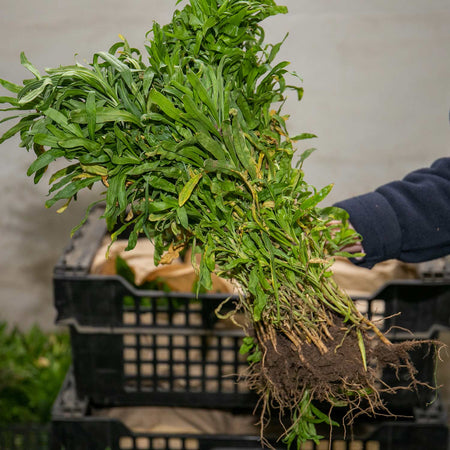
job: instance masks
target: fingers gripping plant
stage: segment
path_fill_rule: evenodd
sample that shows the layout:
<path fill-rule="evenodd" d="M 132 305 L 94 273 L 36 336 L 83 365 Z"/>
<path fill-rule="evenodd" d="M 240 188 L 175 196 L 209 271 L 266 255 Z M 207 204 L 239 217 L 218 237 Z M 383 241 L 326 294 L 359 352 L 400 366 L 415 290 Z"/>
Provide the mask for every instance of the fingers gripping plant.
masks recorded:
<path fill-rule="evenodd" d="M 0 80 L 14 96 L 0 99 L 18 114 L 3 120 L 20 119 L 0 140 L 2 142 L 19 132 L 22 146 L 37 153 L 28 173 L 38 182 L 51 162 L 64 158 L 69 164 L 51 176 L 49 207 L 62 200 L 66 203 L 57 211 L 63 211 L 81 190 L 102 182 L 106 189 L 100 200 L 106 203 L 104 215 L 114 240 L 126 229 L 130 230 L 128 250 L 134 247 L 140 233 L 154 241 L 156 262 L 168 263 L 189 245 L 202 255 L 198 266 L 199 286 L 210 289 L 212 271 L 239 283 L 243 293 L 236 307 L 247 319 L 243 352 L 249 353 L 248 383 L 261 395 L 263 416 L 268 417 L 271 407 L 290 412 L 291 422 L 285 433 L 289 444 L 319 439 L 314 424 L 330 420 L 312 404 L 315 400 L 357 407 L 363 398 L 373 407 L 381 405 L 376 385 L 376 347 L 395 348 L 355 307 L 349 298 L 340 292 L 331 278 L 329 258 L 355 239 L 355 233 L 347 227 L 345 213 L 334 208 L 318 208 L 332 186 L 317 190 L 304 181 L 301 165 L 311 150 L 300 155 L 297 167 L 293 167 L 294 142 L 315 137 L 306 133 L 290 138 L 281 109 L 289 91 L 302 98 L 303 88 L 287 83 L 296 75 L 287 71 L 288 62 L 274 62 L 281 44 L 266 45 L 260 22 L 269 16 L 287 12 L 285 7 L 277 6 L 273 0 L 192 0 L 180 11 L 176 10 L 171 23 L 161 28 L 156 22 L 148 34 L 147 59 L 123 39 L 107 52 L 96 52 L 90 66 L 76 65 L 46 70 L 42 76 L 22 53 L 21 62 L 34 75 L 21 86 Z M 339 230 L 332 234 L 326 224 L 336 218 L 343 222 Z M 377 347 L 369 343 L 369 335 L 376 335 Z"/>

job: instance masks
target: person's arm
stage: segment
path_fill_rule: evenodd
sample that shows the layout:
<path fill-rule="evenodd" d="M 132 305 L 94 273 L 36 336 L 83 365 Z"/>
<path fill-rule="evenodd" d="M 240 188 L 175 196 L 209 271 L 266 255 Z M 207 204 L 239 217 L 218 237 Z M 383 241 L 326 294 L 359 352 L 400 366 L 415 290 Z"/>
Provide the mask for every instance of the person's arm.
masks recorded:
<path fill-rule="evenodd" d="M 450 254 L 450 158 L 440 158 L 431 167 L 412 172 L 402 180 L 392 182 L 380 187 L 373 192 L 355 197 L 339 202 L 335 205 L 347 211 L 350 217 L 350 223 L 363 238 L 362 243 L 366 257 L 352 262 L 365 267 L 370 267 L 379 262 L 389 259 L 397 259 L 407 262 L 419 262 L 434 259 Z"/>

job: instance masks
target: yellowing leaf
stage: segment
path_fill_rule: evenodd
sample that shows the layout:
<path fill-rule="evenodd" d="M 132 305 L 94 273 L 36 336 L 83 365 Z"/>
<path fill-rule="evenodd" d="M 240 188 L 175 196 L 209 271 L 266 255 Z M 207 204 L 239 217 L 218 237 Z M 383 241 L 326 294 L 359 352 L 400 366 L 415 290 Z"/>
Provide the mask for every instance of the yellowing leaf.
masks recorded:
<path fill-rule="evenodd" d="M 174 261 L 173 260 L 178 258 L 181 251 L 184 247 L 184 243 L 182 244 L 178 244 L 174 246 L 172 242 L 167 252 L 161 257 L 160 263 L 163 264 L 170 264 Z"/>
<path fill-rule="evenodd" d="M 57 210 L 57 213 L 60 214 L 64 212 L 68 207 L 72 199 L 71 197 L 62 207 Z"/>
<path fill-rule="evenodd" d="M 179 198 L 178 203 L 180 207 L 184 205 L 190 197 L 195 187 L 196 187 L 203 175 L 203 173 L 199 173 L 195 175 L 186 183 L 186 184 L 181 191 L 179 195 Z"/>

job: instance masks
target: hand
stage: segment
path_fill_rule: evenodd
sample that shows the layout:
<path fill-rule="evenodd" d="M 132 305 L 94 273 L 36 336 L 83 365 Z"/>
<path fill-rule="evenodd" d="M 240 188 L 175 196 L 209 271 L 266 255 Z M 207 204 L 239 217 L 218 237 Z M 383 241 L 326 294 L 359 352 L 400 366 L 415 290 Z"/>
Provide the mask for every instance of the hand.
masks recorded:
<path fill-rule="evenodd" d="M 346 252 L 352 254 L 357 254 L 364 253 L 364 249 L 361 240 L 348 244 L 342 247 L 339 251 Z M 327 223 L 327 225 L 329 228 L 332 235 L 338 232 L 341 228 L 341 221 L 337 220 L 333 220 Z M 352 225 L 348 220 L 347 224 L 348 228 L 352 229 L 352 230 L 356 231 Z"/>

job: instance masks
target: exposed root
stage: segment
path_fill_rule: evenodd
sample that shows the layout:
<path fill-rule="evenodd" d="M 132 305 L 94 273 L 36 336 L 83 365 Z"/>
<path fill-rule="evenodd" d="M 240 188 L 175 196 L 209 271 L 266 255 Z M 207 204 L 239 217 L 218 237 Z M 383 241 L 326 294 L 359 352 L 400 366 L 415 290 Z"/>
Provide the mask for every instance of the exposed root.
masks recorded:
<path fill-rule="evenodd" d="M 368 321 L 364 320 L 362 327 L 367 363 L 365 368 L 361 354 L 356 325 L 347 326 L 339 316 L 333 316 L 333 325 L 324 325 L 328 330 L 321 337 L 319 346 L 310 333 L 301 335 L 291 330 L 284 330 L 276 332 L 259 323 L 255 329 L 255 337 L 262 355 L 261 360 L 250 365 L 247 380 L 250 387 L 260 395 L 261 424 L 261 439 L 266 444 L 264 429 L 270 420 L 269 413 L 274 408 L 279 409 L 286 436 L 302 418 L 292 416 L 299 411 L 299 405 L 305 404 L 305 397 L 315 404 L 325 405 L 324 414 L 331 415 L 331 410 L 336 407 L 345 406 L 345 413 L 342 420 L 344 424 L 351 425 L 357 417 L 363 414 L 374 416 L 395 416 L 384 403 L 383 396 L 387 394 L 393 394 L 401 390 L 414 390 L 421 386 L 432 387 L 416 379 L 416 371 L 408 353 L 422 345 L 435 346 L 437 341 L 413 341 L 391 342 L 384 336 L 380 338 L 381 331 L 375 334 L 374 326 L 368 326 Z M 389 386 L 382 380 L 383 369 L 393 369 L 398 377 L 409 378 L 409 385 Z M 373 333 L 367 333 L 368 327 Z M 287 415 L 289 420 L 285 421 Z"/>

